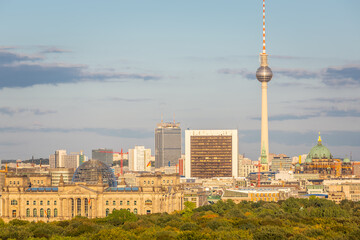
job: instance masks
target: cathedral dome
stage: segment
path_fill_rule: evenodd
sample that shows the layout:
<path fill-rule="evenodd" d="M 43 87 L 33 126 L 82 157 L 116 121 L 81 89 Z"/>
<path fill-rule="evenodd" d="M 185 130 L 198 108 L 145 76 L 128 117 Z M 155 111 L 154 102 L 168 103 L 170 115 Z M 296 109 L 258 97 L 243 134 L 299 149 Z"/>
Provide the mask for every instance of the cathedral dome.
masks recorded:
<path fill-rule="evenodd" d="M 111 187 L 115 187 L 117 184 L 115 177 L 115 176 L 112 170 L 108 165 L 101 161 L 97 160 L 90 160 L 86 162 L 85 162 L 78 167 L 75 172 L 72 179 L 72 182 L 83 182 L 89 184 L 98 184 L 100 180 L 102 183 L 110 186 Z"/>
<path fill-rule="evenodd" d="M 328 148 L 322 145 L 322 143 L 320 135 L 319 134 L 318 144 L 313 147 L 310 151 L 306 158 L 306 162 L 311 162 L 312 159 L 332 159 L 332 156 Z"/>

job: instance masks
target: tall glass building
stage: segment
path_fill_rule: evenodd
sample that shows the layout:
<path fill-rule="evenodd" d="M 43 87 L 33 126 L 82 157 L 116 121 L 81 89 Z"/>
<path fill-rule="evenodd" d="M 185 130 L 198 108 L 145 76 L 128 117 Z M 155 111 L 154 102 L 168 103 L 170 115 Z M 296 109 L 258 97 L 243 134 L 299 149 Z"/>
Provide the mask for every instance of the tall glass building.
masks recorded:
<path fill-rule="evenodd" d="M 175 166 L 178 162 L 181 155 L 181 132 L 180 123 L 166 123 L 162 122 L 159 124 L 157 124 L 157 128 L 155 130 L 155 167 L 160 168 L 166 166 Z"/>

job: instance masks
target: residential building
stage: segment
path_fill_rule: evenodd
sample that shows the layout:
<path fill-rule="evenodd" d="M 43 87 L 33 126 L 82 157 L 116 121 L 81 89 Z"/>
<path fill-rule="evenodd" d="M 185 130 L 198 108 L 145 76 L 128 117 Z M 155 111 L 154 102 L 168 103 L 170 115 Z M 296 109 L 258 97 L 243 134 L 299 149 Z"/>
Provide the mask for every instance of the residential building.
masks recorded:
<path fill-rule="evenodd" d="M 129 170 L 134 171 L 150 171 L 151 169 L 151 149 L 147 149 L 146 150 L 144 146 L 135 146 L 135 148 L 133 149 L 129 149 L 128 153 L 129 159 Z"/>

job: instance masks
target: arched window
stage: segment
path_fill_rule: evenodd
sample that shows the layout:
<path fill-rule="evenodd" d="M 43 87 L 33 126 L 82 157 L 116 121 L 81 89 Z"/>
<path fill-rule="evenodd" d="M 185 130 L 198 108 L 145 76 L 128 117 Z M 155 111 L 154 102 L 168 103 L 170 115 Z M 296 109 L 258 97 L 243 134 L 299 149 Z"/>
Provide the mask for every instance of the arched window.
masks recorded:
<path fill-rule="evenodd" d="M 129 208 L 126 210 L 130 212 L 130 209 Z"/>
<path fill-rule="evenodd" d="M 33 217 L 37 217 L 37 209 L 35 207 L 33 210 Z"/>
<path fill-rule="evenodd" d="M 137 212 L 137 208 L 134 209 L 134 214 L 135 214 L 139 213 Z"/>
<path fill-rule="evenodd" d="M 109 213 L 109 209 L 107 207 L 106 211 L 106 215 L 107 217 Z"/>
<path fill-rule="evenodd" d="M 145 203 L 145 205 L 152 205 L 152 201 L 150 200 L 146 200 Z"/>
<path fill-rule="evenodd" d="M 117 209 L 113 208 L 112 212 L 113 212 Z"/>
<path fill-rule="evenodd" d="M 30 209 L 28 207 L 26 210 L 26 217 L 30 217 Z"/>
<path fill-rule="evenodd" d="M 44 209 L 42 207 L 40 210 L 40 217 L 44 217 Z"/>
<path fill-rule="evenodd" d="M 47 214 L 48 219 L 51 215 L 51 209 L 49 207 L 46 212 Z"/>
<path fill-rule="evenodd" d="M 54 217 L 57 217 L 58 215 L 58 211 L 56 207 L 54 210 Z"/>

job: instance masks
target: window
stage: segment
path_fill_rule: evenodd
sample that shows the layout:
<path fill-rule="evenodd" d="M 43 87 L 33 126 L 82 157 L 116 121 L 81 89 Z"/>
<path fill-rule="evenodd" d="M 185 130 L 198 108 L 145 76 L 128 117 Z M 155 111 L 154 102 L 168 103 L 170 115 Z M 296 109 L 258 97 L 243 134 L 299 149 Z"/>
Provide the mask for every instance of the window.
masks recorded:
<path fill-rule="evenodd" d="M 117 208 L 113 208 L 112 212 L 114 212 L 116 209 Z"/>
<path fill-rule="evenodd" d="M 26 217 L 30 217 L 30 209 L 28 207 L 26 210 Z"/>
<path fill-rule="evenodd" d="M 165 180 L 163 180 L 163 183 L 165 183 Z"/>
<path fill-rule="evenodd" d="M 150 184 L 150 181 L 148 181 L 148 184 Z"/>
<path fill-rule="evenodd" d="M 46 211 L 46 212 L 48 219 L 51 215 L 51 209 L 49 207 Z"/>
<path fill-rule="evenodd" d="M 134 205 L 137 205 L 137 201 L 134 201 Z"/>
<path fill-rule="evenodd" d="M 113 205 L 116 205 L 116 201 L 113 201 Z"/>
<path fill-rule="evenodd" d="M 79 198 L 77 198 L 77 216 L 81 216 L 81 199 Z"/>
<path fill-rule="evenodd" d="M 146 184 L 146 181 L 144 181 L 144 184 Z"/>
<path fill-rule="evenodd" d="M 41 180 L 41 184 L 43 184 L 43 180 Z"/>
<path fill-rule="evenodd" d="M 154 181 L 152 181 L 152 184 L 154 184 Z"/>
<path fill-rule="evenodd" d="M 150 200 L 146 200 L 145 203 L 145 205 L 152 205 L 152 201 Z"/>
<path fill-rule="evenodd" d="M 19 181 L 17 181 L 18 186 L 19 185 Z"/>
<path fill-rule="evenodd" d="M 10 181 L 10 186 L 12 183 L 12 181 Z"/>
<path fill-rule="evenodd" d="M 29 205 L 30 204 L 29 201 L 26 201 L 26 205 Z"/>
<path fill-rule="evenodd" d="M 139 213 L 137 212 L 137 208 L 134 209 L 134 214 L 135 214 Z"/>
<path fill-rule="evenodd" d="M 44 217 L 44 209 L 42 207 L 40 210 L 40 217 Z"/>
<path fill-rule="evenodd" d="M 11 200 L 11 205 L 18 205 L 18 204 L 17 200 Z"/>
<path fill-rule="evenodd" d="M 55 199 L 54 204 L 55 205 L 57 205 L 57 201 Z"/>
<path fill-rule="evenodd" d="M 107 199 L 106 204 L 107 205 L 109 205 L 109 201 Z"/>
<path fill-rule="evenodd" d="M 127 205 L 130 205 L 130 201 L 127 201 Z"/>
<path fill-rule="evenodd" d="M 56 207 L 54 210 L 54 217 L 57 217 L 58 215 L 58 211 Z"/>
<path fill-rule="evenodd" d="M 169 183 L 169 180 L 167 180 L 167 183 Z"/>
<path fill-rule="evenodd" d="M 147 214 L 151 214 L 151 210 L 147 210 L 146 213 Z"/>
<path fill-rule="evenodd" d="M 50 201 L 47 201 L 47 205 L 50 205 Z"/>
<path fill-rule="evenodd" d="M 120 205 L 123 205 L 123 201 L 120 201 Z"/>
<path fill-rule="evenodd" d="M 37 217 L 37 209 L 35 207 L 33 210 L 33 217 Z"/>
<path fill-rule="evenodd" d="M 41 199 L 40 204 L 41 205 L 43 205 L 43 201 Z"/>
<path fill-rule="evenodd" d="M 129 208 L 126 210 L 130 212 L 130 209 Z"/>
<path fill-rule="evenodd" d="M 16 210 L 12 210 L 12 217 L 15 218 L 16 216 Z"/>
<path fill-rule="evenodd" d="M 106 211 L 106 215 L 107 217 L 109 213 L 109 209 L 107 207 Z"/>
<path fill-rule="evenodd" d="M 38 185 L 39 184 L 39 180 L 37 180 Z"/>

